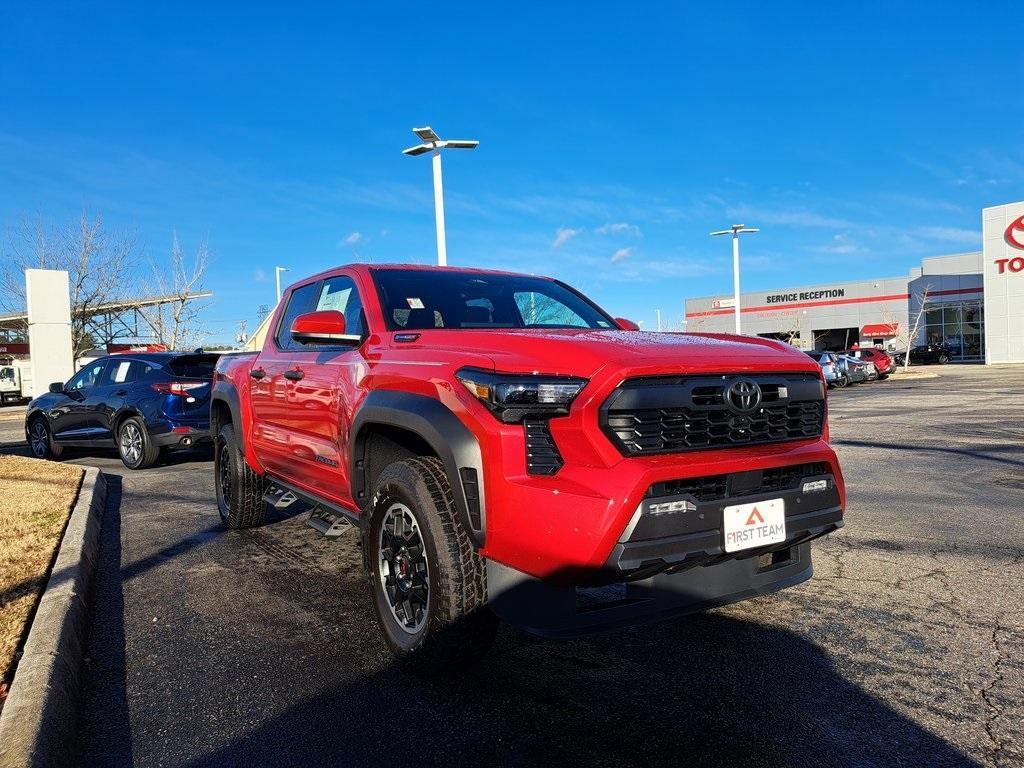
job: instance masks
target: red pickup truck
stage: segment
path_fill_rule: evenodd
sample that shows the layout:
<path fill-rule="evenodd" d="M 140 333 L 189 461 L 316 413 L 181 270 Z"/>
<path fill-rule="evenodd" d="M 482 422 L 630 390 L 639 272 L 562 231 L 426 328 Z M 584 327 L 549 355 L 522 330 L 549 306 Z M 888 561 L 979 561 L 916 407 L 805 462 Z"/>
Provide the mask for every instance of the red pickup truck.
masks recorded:
<path fill-rule="evenodd" d="M 819 367 L 804 354 L 780 342 L 752 337 L 641 332 L 630 322 L 612 317 L 574 289 L 554 279 L 491 271 L 394 265 L 351 265 L 315 275 L 287 289 L 260 353 L 222 356 L 214 375 L 212 405 L 217 501 L 224 524 L 235 529 L 260 524 L 270 503 L 281 508 L 298 499 L 359 528 L 370 593 L 383 634 L 395 654 L 442 663 L 486 649 L 500 617 L 539 634 L 558 637 L 689 612 L 765 594 L 807 580 L 812 571 L 809 541 L 842 527 L 846 492 L 836 456 L 828 444 L 826 389 Z"/>

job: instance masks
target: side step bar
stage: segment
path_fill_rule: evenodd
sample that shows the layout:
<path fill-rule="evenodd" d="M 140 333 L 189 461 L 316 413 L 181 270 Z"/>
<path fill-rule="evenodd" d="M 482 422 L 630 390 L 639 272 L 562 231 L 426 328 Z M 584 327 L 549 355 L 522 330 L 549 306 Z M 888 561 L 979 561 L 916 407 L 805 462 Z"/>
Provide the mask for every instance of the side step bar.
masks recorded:
<path fill-rule="evenodd" d="M 291 491 L 275 483 L 271 483 L 268 488 L 263 497 L 264 501 L 276 510 L 281 511 L 286 509 L 298 500 L 298 497 Z"/>
<path fill-rule="evenodd" d="M 360 518 L 349 510 L 324 500 L 308 492 L 302 490 L 272 475 L 267 475 L 271 485 L 264 498 L 277 509 L 285 509 L 297 501 L 302 501 L 313 507 L 307 524 L 329 538 L 335 538 L 341 535 L 351 526 L 360 527 Z"/>
<path fill-rule="evenodd" d="M 352 524 L 344 517 L 336 514 L 318 505 L 311 512 L 307 522 L 308 526 L 318 531 L 326 538 L 332 539 L 339 537 L 352 528 Z"/>

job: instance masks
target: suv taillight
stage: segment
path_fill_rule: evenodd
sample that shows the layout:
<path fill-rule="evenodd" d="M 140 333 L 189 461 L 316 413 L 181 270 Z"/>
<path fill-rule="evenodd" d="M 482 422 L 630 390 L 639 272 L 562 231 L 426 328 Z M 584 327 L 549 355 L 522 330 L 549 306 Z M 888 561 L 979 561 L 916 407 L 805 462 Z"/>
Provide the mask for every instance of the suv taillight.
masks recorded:
<path fill-rule="evenodd" d="M 151 385 L 154 390 L 162 394 L 181 396 L 188 396 L 194 394 L 194 391 L 208 385 L 206 381 L 172 381 L 170 382 L 159 382 Z"/>

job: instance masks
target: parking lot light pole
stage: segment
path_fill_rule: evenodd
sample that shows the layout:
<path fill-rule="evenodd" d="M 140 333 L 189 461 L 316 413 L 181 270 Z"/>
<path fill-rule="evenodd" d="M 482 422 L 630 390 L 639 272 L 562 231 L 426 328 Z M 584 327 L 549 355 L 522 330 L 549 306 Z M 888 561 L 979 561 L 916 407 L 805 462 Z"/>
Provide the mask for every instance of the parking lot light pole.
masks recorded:
<path fill-rule="evenodd" d="M 440 150 L 448 148 L 457 149 L 473 149 L 480 143 L 475 140 L 442 140 L 429 125 L 423 128 L 414 128 L 413 132 L 423 143 L 404 149 L 403 153 L 410 156 L 415 156 L 429 152 L 432 153 L 433 180 L 438 261 L 439 266 L 447 266 L 446 241 L 444 217 L 442 173 Z"/>
<path fill-rule="evenodd" d="M 280 303 L 281 297 L 281 273 L 289 271 L 287 268 L 276 266 L 275 269 L 276 286 L 276 290 L 277 302 Z"/>
<path fill-rule="evenodd" d="M 735 330 L 736 335 L 741 334 L 740 278 L 739 234 L 744 233 L 757 233 L 759 229 L 746 227 L 742 224 L 733 224 L 730 229 L 709 233 L 713 236 L 732 234 L 734 283 L 734 308 Z"/>

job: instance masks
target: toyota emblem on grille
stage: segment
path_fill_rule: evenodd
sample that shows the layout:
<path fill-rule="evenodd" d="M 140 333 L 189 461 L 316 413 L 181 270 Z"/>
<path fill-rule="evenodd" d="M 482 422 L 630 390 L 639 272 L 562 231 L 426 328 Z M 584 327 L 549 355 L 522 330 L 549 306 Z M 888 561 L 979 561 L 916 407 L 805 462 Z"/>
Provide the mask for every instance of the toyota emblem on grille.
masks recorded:
<path fill-rule="evenodd" d="M 754 410 L 760 404 L 762 397 L 761 389 L 757 383 L 748 379 L 739 379 L 732 382 L 726 391 L 725 398 L 728 404 L 737 412 L 746 413 Z"/>

